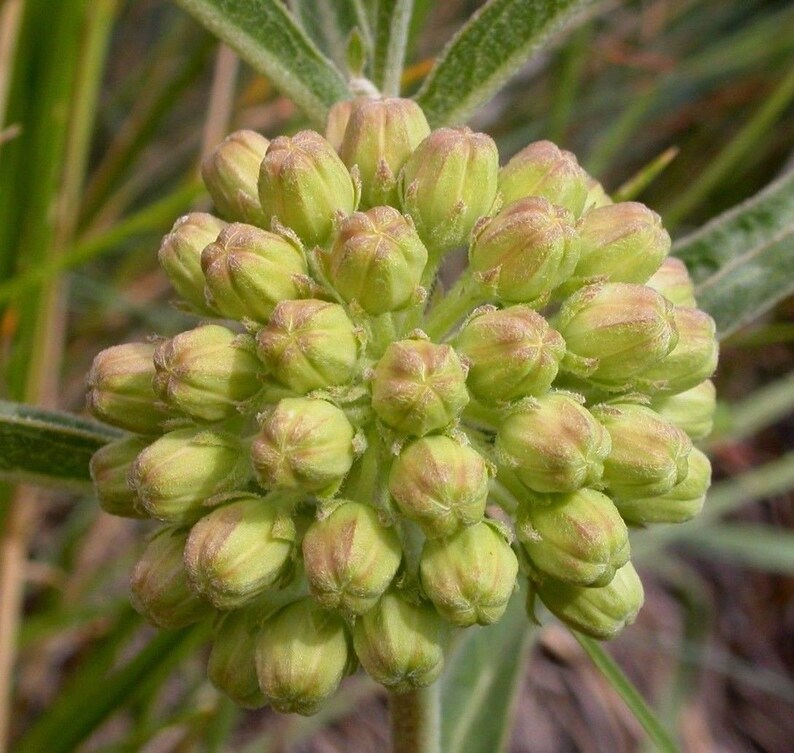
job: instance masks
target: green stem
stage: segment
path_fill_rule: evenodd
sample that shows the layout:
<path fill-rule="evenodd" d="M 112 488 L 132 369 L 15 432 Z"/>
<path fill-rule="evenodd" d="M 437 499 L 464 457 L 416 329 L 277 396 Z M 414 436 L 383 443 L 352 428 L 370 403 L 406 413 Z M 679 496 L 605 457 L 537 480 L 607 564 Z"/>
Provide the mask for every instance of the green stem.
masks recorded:
<path fill-rule="evenodd" d="M 454 285 L 430 311 L 426 316 L 423 328 L 432 340 L 437 341 L 449 332 L 459 320 L 473 309 L 483 299 L 483 287 L 473 274 L 465 273 L 458 279 Z"/>
<path fill-rule="evenodd" d="M 391 719 L 392 753 L 440 753 L 440 684 L 436 683 L 428 687 L 422 688 L 404 694 L 390 693 L 389 702 Z"/>

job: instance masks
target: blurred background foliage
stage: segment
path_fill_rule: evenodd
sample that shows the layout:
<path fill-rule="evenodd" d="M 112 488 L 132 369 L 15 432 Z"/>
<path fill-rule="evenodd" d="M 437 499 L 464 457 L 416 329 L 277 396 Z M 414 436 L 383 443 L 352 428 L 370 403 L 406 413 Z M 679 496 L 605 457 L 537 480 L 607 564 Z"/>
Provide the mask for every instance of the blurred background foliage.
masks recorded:
<path fill-rule="evenodd" d="M 307 125 L 293 105 L 169 1 L 161 0 L 1 0 L 0 25 L 0 397 L 82 413 L 85 374 L 96 352 L 114 343 L 177 333 L 191 322 L 169 304 L 169 287 L 155 260 L 160 238 L 182 212 L 210 207 L 196 176 L 200 156 L 233 128 L 253 128 L 270 137 Z M 321 715 L 307 719 L 238 711 L 205 680 L 202 629 L 158 634 L 142 624 L 127 602 L 126 579 L 147 525 L 104 515 L 89 493 L 5 486 L 0 488 L 0 738 L 14 751 L 381 751 L 387 737 L 385 696 L 361 676 L 352 677 Z M 471 125 L 494 136 L 504 158 L 538 138 L 548 138 L 573 151 L 610 192 L 630 191 L 659 212 L 676 237 L 751 196 L 793 165 L 794 142 L 794 4 L 783 0 L 608 0 L 591 6 L 478 113 Z M 708 445 L 717 479 L 703 518 L 674 531 L 639 532 L 634 545 L 649 597 L 637 624 L 607 647 L 686 751 L 790 751 L 794 734 L 794 454 L 794 302 L 790 298 L 724 342 L 717 380 L 721 403 L 717 428 Z M 649 751 L 636 719 L 569 633 L 551 621 L 528 647 L 524 618 L 507 622 L 499 639 L 480 633 L 478 647 L 498 668 L 517 667 L 520 686 L 508 750 L 540 753 Z M 447 39 L 481 4 L 464 0 L 416 1 L 412 49 L 402 90 L 415 92 Z M 483 681 L 482 706 L 472 705 L 447 735 L 450 750 L 472 751 L 489 700 L 511 698 L 453 659 L 451 684 Z M 302 22 L 328 52 L 339 48 L 324 14 L 336 3 L 292 2 Z"/>

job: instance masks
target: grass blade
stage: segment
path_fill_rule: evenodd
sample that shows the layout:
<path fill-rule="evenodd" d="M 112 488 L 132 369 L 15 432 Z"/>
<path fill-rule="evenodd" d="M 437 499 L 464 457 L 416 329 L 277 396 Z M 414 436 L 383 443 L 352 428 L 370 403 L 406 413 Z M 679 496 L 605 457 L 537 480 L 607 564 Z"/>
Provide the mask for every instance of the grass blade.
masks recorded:
<path fill-rule="evenodd" d="M 592 0 L 491 0 L 479 9 L 447 45 L 416 97 L 432 126 L 462 122 L 491 97 L 525 63 L 529 56 L 578 11 L 584 8 Z"/>
<path fill-rule="evenodd" d="M 597 667 L 624 701 L 629 709 L 641 725 L 657 748 L 664 753 L 677 753 L 679 748 L 649 707 L 637 689 L 620 668 L 598 642 L 573 630 L 571 632 Z"/>
<path fill-rule="evenodd" d="M 97 423 L 86 421 L 65 413 L 42 410 L 15 403 L 0 401 L 0 478 L 57 487 L 84 488 L 90 482 L 88 463 L 92 454 L 103 445 L 122 435 L 119 431 Z"/>
<path fill-rule="evenodd" d="M 225 42 L 255 69 L 267 76 L 317 124 L 324 123 L 329 107 L 335 102 L 351 96 L 340 73 L 318 49 L 281 3 L 274 0 L 175 0 L 179 5 Z"/>

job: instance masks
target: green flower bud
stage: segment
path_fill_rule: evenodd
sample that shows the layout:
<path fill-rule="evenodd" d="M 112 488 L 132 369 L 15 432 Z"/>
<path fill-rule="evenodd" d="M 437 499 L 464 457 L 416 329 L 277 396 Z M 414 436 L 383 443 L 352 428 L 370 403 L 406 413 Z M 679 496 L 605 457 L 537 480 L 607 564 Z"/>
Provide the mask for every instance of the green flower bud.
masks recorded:
<path fill-rule="evenodd" d="M 708 380 L 688 390 L 674 395 L 658 395 L 653 398 L 650 407 L 667 420 L 686 432 L 689 437 L 694 441 L 702 440 L 710 434 L 712 430 L 716 408 L 716 390 L 713 382 Z"/>
<path fill-rule="evenodd" d="M 270 143 L 268 139 L 251 130 L 239 130 L 226 137 L 202 162 L 201 171 L 204 182 L 220 214 L 230 220 L 243 222 L 264 227 L 268 225 L 270 218 L 265 215 L 259 202 L 258 189 L 258 180 L 260 166 Z"/>
<path fill-rule="evenodd" d="M 718 346 L 715 321 L 708 314 L 696 308 L 674 307 L 674 319 L 678 335 L 678 342 L 672 351 L 660 361 L 642 373 L 642 377 L 650 382 L 656 390 L 666 393 L 680 393 L 692 388 L 712 376 L 716 368 L 718 359 Z"/>
<path fill-rule="evenodd" d="M 570 277 L 578 260 L 578 242 L 572 216 L 567 210 L 553 205 L 543 198 L 534 197 L 520 200 L 509 205 L 474 233 L 469 253 L 470 268 L 491 286 L 500 300 L 507 302 L 523 302 L 536 307 L 544 304 L 552 291 Z"/>
<path fill-rule="evenodd" d="M 610 451 L 611 445 L 609 434 L 589 411 L 572 395 L 555 392 L 524 402 L 502 422 L 496 440 L 495 447 L 499 465 L 511 469 L 527 488 L 540 492 L 569 492 L 598 482 L 602 475 L 604 462 Z"/>
<path fill-rule="evenodd" d="M 185 563 L 192 586 L 218 609 L 236 609 L 275 583 L 283 572 L 292 552 L 296 533 L 294 524 L 290 518 L 261 497 L 248 495 L 217 508 L 199 520 L 190 531 L 185 550 Z"/>
<path fill-rule="evenodd" d="M 267 321 L 278 301 L 300 297 L 301 279 L 307 275 L 307 266 L 302 251 L 290 240 L 250 225 L 235 223 L 225 227 L 215 242 L 208 245 L 202 253 L 201 261 L 206 277 L 208 299 L 225 318 L 236 319 L 249 318 L 258 321 Z"/>
<path fill-rule="evenodd" d="M 496 200 L 499 156 L 495 142 L 486 134 L 474 132 L 466 127 L 436 129 L 421 142 L 404 166 L 401 177 L 402 207 L 411 215 L 420 236 L 435 257 L 466 243 L 477 220 L 490 213 Z"/>
<path fill-rule="evenodd" d="M 371 316 L 401 309 L 418 300 L 418 287 L 427 259 L 427 251 L 409 220 L 392 207 L 382 206 L 373 208 L 365 212 L 357 212 L 342 221 L 335 241 L 329 253 L 323 259 L 328 280 L 346 302 L 354 301 Z"/>
<path fill-rule="evenodd" d="M 248 336 L 238 334 L 220 325 L 208 324 L 182 333 L 160 344 L 154 354 L 156 373 L 153 380 L 154 391 L 164 402 L 196 419 L 218 422 L 237 414 L 240 404 L 253 397 L 262 387 L 261 379 L 262 367 L 256 356 L 254 341 Z"/>
<path fill-rule="evenodd" d="M 692 448 L 691 440 L 682 430 L 665 420 L 651 409 L 644 406 L 627 403 L 597 406 L 592 411 L 609 432 L 612 440 L 612 449 L 604 464 L 603 482 L 616 500 L 642 498 L 664 494 L 685 478 L 688 466 L 687 458 Z"/>
<path fill-rule="evenodd" d="M 604 207 L 613 203 L 612 199 L 607 193 L 601 183 L 593 177 L 588 176 L 587 181 L 588 193 L 583 212 L 596 208 Z"/>
<path fill-rule="evenodd" d="M 93 454 L 90 461 L 90 472 L 96 494 L 102 509 L 112 515 L 131 518 L 142 518 L 147 516 L 138 506 L 134 493 L 126 481 L 131 467 L 138 455 L 147 447 L 148 443 L 145 439 L 132 436 L 112 442 L 102 447 Z"/>
<path fill-rule="evenodd" d="M 654 289 L 678 307 L 696 307 L 693 283 L 686 266 L 681 260 L 675 257 L 667 257 L 657 271 L 647 280 L 646 285 Z"/>
<path fill-rule="evenodd" d="M 326 123 L 325 138 L 337 152 L 339 152 L 354 104 L 354 100 L 343 100 L 332 105 L 329 111 Z"/>
<path fill-rule="evenodd" d="M 296 392 L 304 394 L 317 389 L 349 383 L 354 375 L 358 359 L 359 343 L 354 326 L 341 305 L 319 300 L 306 299 L 280 302 L 275 308 L 268 324 L 257 334 L 258 354 L 276 379 Z"/>
<path fill-rule="evenodd" d="M 158 255 L 159 261 L 177 293 L 183 299 L 198 313 L 212 315 L 213 311 L 205 300 L 205 280 L 201 265 L 201 255 L 204 248 L 216 240 L 226 223 L 207 213 L 191 213 L 178 219 L 169 233 L 163 238 Z"/>
<path fill-rule="evenodd" d="M 235 610 L 224 615 L 216 628 L 209 657 L 207 672 L 210 680 L 214 686 L 243 708 L 254 709 L 264 706 L 266 701 L 259 687 L 254 660 L 255 646 L 255 630 L 251 613 L 247 610 Z"/>
<path fill-rule="evenodd" d="M 500 531 L 490 524 L 483 522 L 467 527 L 446 540 L 426 540 L 420 560 L 420 571 L 422 586 L 442 617 L 456 626 L 465 627 L 475 624 L 487 625 L 498 621 L 504 613 L 515 586 L 518 564 L 516 556 Z"/>
<path fill-rule="evenodd" d="M 593 282 L 606 281 L 632 283 L 644 283 L 659 268 L 669 251 L 671 242 L 669 235 L 662 225 L 660 216 L 639 202 L 622 202 L 593 209 L 584 214 L 576 225 L 580 238 L 580 257 L 573 276 L 565 288 L 571 290 Z"/>
<path fill-rule="evenodd" d="M 529 196 L 542 197 L 557 205 L 565 208 L 577 217 L 582 213 L 589 193 L 589 177 L 579 165 L 574 155 L 570 152 L 560 149 L 550 141 L 538 141 L 527 146 L 512 158 L 499 172 L 499 187 L 506 205 Z"/>
<path fill-rule="evenodd" d="M 173 523 L 191 523 L 207 512 L 205 504 L 212 497 L 240 488 L 247 481 L 248 471 L 241 440 L 235 435 L 223 432 L 187 428 L 169 432 L 151 444 L 137 457 L 130 472 L 129 483 L 137 495 L 140 505 L 154 518 Z"/>
<path fill-rule="evenodd" d="M 312 524 L 304 536 L 302 547 L 307 579 L 312 596 L 326 608 L 337 609 L 347 615 L 361 615 L 373 607 L 394 578 L 402 558 L 400 539 L 393 528 L 388 528 L 380 523 L 377 512 L 371 506 L 346 500 L 328 516 Z"/>
<path fill-rule="evenodd" d="M 410 435 L 421 436 L 446 427 L 458 418 L 469 400 L 466 384 L 466 372 L 454 350 L 449 345 L 441 345 L 422 340 L 404 340 L 390 344 L 375 367 L 372 383 L 372 407 L 379 418 L 386 424 L 396 430 Z"/>
<path fill-rule="evenodd" d="M 709 459 L 698 448 L 693 448 L 688 457 L 687 475 L 668 492 L 655 497 L 637 499 L 617 500 L 616 504 L 625 522 L 636 525 L 645 525 L 655 523 L 679 523 L 687 521 L 699 514 L 703 507 L 708 489 L 711 482 L 711 465 Z"/>
<path fill-rule="evenodd" d="M 389 479 L 389 490 L 401 513 L 418 524 L 428 538 L 447 537 L 460 529 L 478 522 L 484 514 L 489 484 L 488 470 L 484 459 L 472 448 L 444 435 L 433 435 L 416 440 L 405 446 L 391 468 Z"/>
<path fill-rule="evenodd" d="M 341 158 L 349 168 L 358 167 L 362 183 L 362 206 L 398 205 L 398 193 L 397 178 L 404 164 L 413 151 L 430 132 L 430 128 L 420 107 L 411 99 L 388 98 L 384 99 L 361 99 L 354 102 L 340 148 Z"/>
<path fill-rule="evenodd" d="M 630 554 L 628 530 L 615 505 L 609 497 L 595 490 L 584 488 L 568 494 L 531 498 L 521 506 L 516 524 L 517 535 L 534 567 L 543 573 L 563 582 L 581 586 L 604 586 L 612 580 L 616 571 L 628 562 Z"/>
<path fill-rule="evenodd" d="M 322 495 L 335 493 L 354 461 L 354 430 L 343 411 L 323 399 L 301 398 L 284 398 L 262 422 L 260 432 L 251 446 L 251 457 L 254 469 L 260 483 L 266 488 L 296 488 Z"/>
<path fill-rule="evenodd" d="M 663 359 L 673 348 L 678 340 L 672 305 L 656 291 L 642 285 L 619 283 L 606 283 L 582 288 L 564 302 L 554 324 L 565 340 L 568 352 L 566 364 L 573 371 L 583 366 L 585 375 L 594 383 L 607 389 L 625 389 L 633 385 L 639 374 Z"/>
<path fill-rule="evenodd" d="M 644 593 L 642 584 L 631 562 L 627 563 L 619 569 L 608 585 L 600 587 L 583 587 L 548 579 L 537 585 L 537 593 L 544 605 L 556 616 L 570 627 L 599 640 L 613 639 L 627 625 L 633 623 L 644 601 Z"/>
<path fill-rule="evenodd" d="M 183 560 L 183 552 L 186 536 L 184 531 L 172 528 L 163 528 L 150 539 L 142 556 L 134 567 L 130 577 L 131 601 L 134 608 L 152 624 L 163 629 L 176 629 L 192 624 L 210 614 L 210 608 L 189 587 Z"/>
<path fill-rule="evenodd" d="M 326 699 L 334 693 L 351 663 L 347 633 L 342 618 L 318 606 L 310 598 L 305 598 L 282 609 L 262 625 L 258 636 L 255 657 L 259 685 L 268 703 L 279 712 L 309 715 L 315 713 Z"/>
<path fill-rule="evenodd" d="M 414 604 L 405 599 L 399 592 L 386 592 L 376 606 L 356 621 L 353 636 L 355 651 L 361 664 L 370 676 L 393 692 L 402 693 L 431 684 L 442 675 L 444 664 L 444 647 L 447 631 L 443 621 L 431 606 Z"/>
<path fill-rule="evenodd" d="M 258 188 L 261 205 L 267 218 L 276 217 L 280 223 L 290 228 L 309 246 L 324 244 L 329 238 L 333 229 L 334 216 L 338 212 L 349 214 L 356 206 L 356 192 L 351 176 L 331 145 L 320 135 L 312 131 L 302 131 L 291 137 L 280 136 L 271 142 L 260 168 Z"/>
<path fill-rule="evenodd" d="M 505 402 L 545 393 L 557 375 L 559 364 L 565 353 L 565 342 L 557 332 L 549 327 L 544 318 L 526 306 L 514 306 L 506 309 L 487 309 L 471 318 L 460 331 L 456 343 L 456 351 L 469 362 L 467 381 L 470 392 L 483 403 L 490 404 Z"/>
<path fill-rule="evenodd" d="M 150 343 L 130 343 L 111 347 L 102 351 L 95 357 L 87 379 L 87 407 L 95 417 L 114 426 L 141 434 L 160 434 L 163 422 L 173 415 L 158 403 L 151 384 L 156 370 L 153 361 L 155 345 Z"/>

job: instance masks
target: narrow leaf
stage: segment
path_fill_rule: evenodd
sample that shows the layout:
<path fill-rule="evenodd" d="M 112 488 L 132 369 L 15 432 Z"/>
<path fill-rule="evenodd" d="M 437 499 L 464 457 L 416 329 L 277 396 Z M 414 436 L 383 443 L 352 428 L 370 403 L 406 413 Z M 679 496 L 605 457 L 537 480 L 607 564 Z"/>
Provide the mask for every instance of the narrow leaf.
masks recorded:
<path fill-rule="evenodd" d="M 350 96 L 344 80 L 332 64 L 317 48 L 281 3 L 276 0 L 175 0 L 179 5 L 230 46 L 255 69 L 267 76 L 312 119 L 319 124 L 324 123 L 329 107 L 335 102 Z"/>
<path fill-rule="evenodd" d="M 794 534 L 759 524 L 724 523 L 690 531 L 684 534 L 680 541 L 696 554 L 707 554 L 733 563 L 789 575 L 794 575 Z"/>
<path fill-rule="evenodd" d="M 536 632 L 529 623 L 525 612 L 523 594 L 515 593 L 501 622 L 487 628 L 469 628 L 449 661 L 442 682 L 442 750 L 446 753 L 492 753 L 503 750 L 509 733 L 512 714 L 521 679 L 524 675 L 524 662 L 531 639 Z"/>
<path fill-rule="evenodd" d="M 103 425 L 81 419 L 65 413 L 46 411 L 15 403 L 0 401 L 0 478 L 63 488 L 81 488 L 90 482 L 88 467 L 89 459 L 95 451 L 108 442 L 121 436 L 121 432 Z"/>
<path fill-rule="evenodd" d="M 499 88 L 524 64 L 528 57 L 577 12 L 589 4 L 592 0 L 491 0 L 479 9 L 448 44 L 417 95 L 417 100 L 424 110 L 432 126 L 461 122 L 494 95 Z"/>
<path fill-rule="evenodd" d="M 648 706 L 637 689 L 620 668 L 598 642 L 584 635 L 572 630 L 571 632 L 597 667 L 624 701 L 629 709 L 646 732 L 659 751 L 666 753 L 677 753 L 679 748 Z"/>
<path fill-rule="evenodd" d="M 378 0 L 374 50 L 373 81 L 386 95 L 395 96 L 399 94 L 400 80 L 403 69 L 413 9 L 413 0 Z"/>
<path fill-rule="evenodd" d="M 794 291 L 794 276 L 790 273 L 794 265 L 794 171 L 791 171 L 746 202 L 719 216 L 694 233 L 676 243 L 672 252 L 686 263 L 696 284 L 696 295 L 700 306 L 716 319 L 719 337 L 724 338 L 769 309 L 779 301 Z"/>

